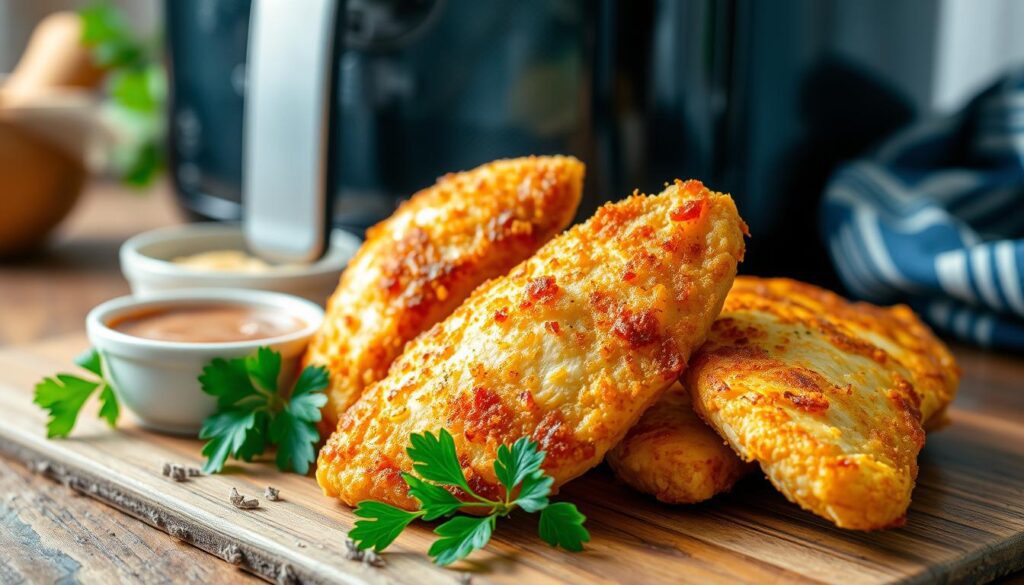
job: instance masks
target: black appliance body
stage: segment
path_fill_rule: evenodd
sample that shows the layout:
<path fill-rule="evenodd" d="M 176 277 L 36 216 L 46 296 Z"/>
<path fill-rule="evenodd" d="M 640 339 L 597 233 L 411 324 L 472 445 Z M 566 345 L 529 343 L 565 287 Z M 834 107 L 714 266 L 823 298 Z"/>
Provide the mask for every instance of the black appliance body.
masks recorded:
<path fill-rule="evenodd" d="M 829 171 L 915 116 L 921 105 L 892 87 L 903 71 L 918 71 L 931 54 L 912 48 L 927 44 L 933 10 L 886 21 L 887 2 L 832 0 L 398 0 L 340 0 L 332 67 L 326 174 L 335 224 L 359 232 L 391 213 L 396 203 L 447 172 L 467 169 L 496 158 L 553 153 L 574 154 L 588 164 L 582 218 L 601 204 L 639 189 L 654 193 L 673 178 L 700 178 L 713 189 L 732 192 L 753 234 L 743 272 L 792 275 L 823 284 L 836 284 L 822 246 L 815 245 L 817 202 Z M 165 3 L 170 80 L 169 169 L 180 203 L 196 217 L 229 220 L 241 218 L 246 67 L 250 6 L 249 0 L 169 0 Z M 877 48 L 879 39 L 890 44 L 870 54 L 847 50 L 849 46 Z"/>

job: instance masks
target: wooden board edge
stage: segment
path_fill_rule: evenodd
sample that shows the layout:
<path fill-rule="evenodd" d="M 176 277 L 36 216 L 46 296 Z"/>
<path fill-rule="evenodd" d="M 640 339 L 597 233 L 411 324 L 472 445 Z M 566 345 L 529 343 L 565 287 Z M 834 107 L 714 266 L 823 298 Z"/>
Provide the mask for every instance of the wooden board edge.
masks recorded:
<path fill-rule="evenodd" d="M 1020 554 L 1024 547 L 1024 533 L 1019 533 L 1014 537 L 989 548 L 977 551 L 968 558 L 962 559 L 960 566 L 955 566 L 949 563 L 944 570 L 938 571 L 939 567 L 932 567 L 933 571 L 944 574 L 948 583 L 970 583 L 981 584 L 990 583 L 1024 569 L 1024 554 Z M 934 582 L 938 577 L 926 572 L 921 579 L 922 583 Z"/>
<path fill-rule="evenodd" d="M 0 441 L 0 455 L 21 462 L 31 471 L 53 480 L 81 494 L 88 496 L 171 536 L 268 582 L 280 584 L 325 582 L 324 576 L 300 565 L 276 558 L 268 552 L 231 536 L 209 528 L 188 519 L 184 513 L 176 511 L 142 494 L 127 491 L 113 482 L 57 456 L 35 448 L 31 445 L 11 440 Z M 373 581 L 365 580 L 353 573 L 344 573 L 350 585 L 373 585 Z"/>

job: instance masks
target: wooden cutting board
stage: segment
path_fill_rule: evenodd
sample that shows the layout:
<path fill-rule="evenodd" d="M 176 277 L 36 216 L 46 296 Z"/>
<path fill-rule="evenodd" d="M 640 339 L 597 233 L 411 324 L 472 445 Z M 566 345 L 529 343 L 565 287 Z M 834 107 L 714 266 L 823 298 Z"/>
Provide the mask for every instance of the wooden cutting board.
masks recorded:
<path fill-rule="evenodd" d="M 913 503 L 905 528 L 873 533 L 845 532 L 787 502 L 761 477 L 748 478 L 729 493 L 699 506 L 665 506 L 629 490 L 601 466 L 565 487 L 560 497 L 575 502 L 587 517 L 592 540 L 582 554 L 551 549 L 536 537 L 535 518 L 520 513 L 501 523 L 490 546 L 449 570 L 433 566 L 424 553 L 434 537 L 425 523 L 405 532 L 384 556 L 387 565 L 377 569 L 346 559 L 346 532 L 354 522 L 350 509 L 323 496 L 312 478 L 281 473 L 269 464 L 234 464 L 223 474 L 176 483 L 160 475 L 163 461 L 200 466 L 200 442 L 143 431 L 123 415 L 119 430 L 111 430 L 84 411 L 70 440 L 46 440 L 44 431 L 45 413 L 31 403 L 31 389 L 42 376 L 73 370 L 71 359 L 88 344 L 79 335 L 0 351 L 0 451 L 47 475 L 193 545 L 271 581 L 426 584 L 463 582 L 471 575 L 473 583 L 560 583 L 799 582 L 822 581 L 851 583 L 984 581 L 1024 568 L 1024 421 L 1013 421 L 972 403 L 978 396 L 964 390 L 950 414 L 952 425 L 928 437 Z M 967 366 L 964 385 L 1006 392 L 1021 392 L 1019 380 L 1000 371 L 973 371 Z M 233 509 L 227 498 L 231 486 L 262 501 L 258 511 Z M 282 502 L 267 502 L 261 494 L 267 484 L 281 489 Z"/>

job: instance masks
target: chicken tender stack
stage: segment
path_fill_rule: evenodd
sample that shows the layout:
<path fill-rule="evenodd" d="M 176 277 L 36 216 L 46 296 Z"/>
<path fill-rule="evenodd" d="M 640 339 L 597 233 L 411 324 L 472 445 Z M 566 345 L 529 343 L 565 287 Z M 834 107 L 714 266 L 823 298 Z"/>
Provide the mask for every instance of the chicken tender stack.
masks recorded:
<path fill-rule="evenodd" d="M 484 497 L 501 493 L 492 468 L 498 446 L 529 436 L 548 453 L 543 466 L 559 486 L 597 464 L 682 371 L 690 354 L 702 343 L 728 292 L 744 248 L 744 227 L 729 196 L 710 192 L 698 181 L 676 182 L 658 196 L 637 195 L 599 209 L 593 218 L 548 243 L 535 256 L 476 290 L 454 313 L 408 344 L 385 378 L 370 387 L 346 413 L 318 458 L 317 479 L 325 493 L 351 505 L 368 498 L 411 509 L 416 506 L 399 474 L 412 470 L 405 450 L 410 433 L 446 429 L 453 435 L 469 485 Z"/>
<path fill-rule="evenodd" d="M 824 289 L 786 279 L 763 279 L 739 277 L 712 331 L 684 377 L 699 414 L 747 461 L 756 460 L 775 486 L 790 500 L 844 528 L 869 530 L 901 525 L 904 519 L 917 473 L 917 456 L 925 441 L 924 425 L 940 416 L 955 394 L 959 372 L 949 351 L 906 306 L 881 308 L 864 303 L 851 303 Z"/>
<path fill-rule="evenodd" d="M 391 217 L 367 231 L 367 239 L 341 276 L 339 285 L 329 301 L 325 322 L 311 343 L 304 363 L 327 366 L 331 382 L 320 428 L 324 437 L 334 430 L 339 415 L 358 399 L 366 386 L 384 377 L 393 360 L 400 354 L 408 341 L 451 313 L 480 284 L 505 272 L 532 254 L 571 221 L 580 200 L 585 166 L 573 157 L 554 156 L 499 160 L 466 172 L 446 175 L 402 204 Z"/>
<path fill-rule="evenodd" d="M 619 478 L 639 491 L 652 495 L 660 501 L 675 504 L 689 504 L 703 501 L 728 490 L 742 477 L 755 467 L 741 460 L 729 446 L 706 424 L 698 417 L 693 408 L 689 391 L 677 383 L 672 386 L 641 418 L 620 443 L 608 453 L 606 460 Z"/>

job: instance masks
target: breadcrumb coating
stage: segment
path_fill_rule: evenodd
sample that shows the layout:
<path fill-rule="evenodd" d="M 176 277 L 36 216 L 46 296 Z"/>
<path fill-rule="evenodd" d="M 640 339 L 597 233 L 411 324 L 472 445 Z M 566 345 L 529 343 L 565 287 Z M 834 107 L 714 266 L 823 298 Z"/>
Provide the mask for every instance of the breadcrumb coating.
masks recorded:
<path fill-rule="evenodd" d="M 925 441 L 924 424 L 940 415 L 954 397 L 960 373 L 950 352 L 906 306 L 883 308 L 864 303 L 852 303 L 827 290 L 791 280 L 739 277 L 703 348 L 696 354 L 684 378 L 698 412 L 746 461 L 757 461 L 770 480 L 788 499 L 844 528 L 870 530 L 902 525 L 918 470 L 916 458 Z"/>
<path fill-rule="evenodd" d="M 529 436 L 546 452 L 544 468 L 559 486 L 595 466 L 678 377 L 691 353 L 702 343 L 726 296 L 743 253 L 745 229 L 730 196 L 708 191 L 699 181 L 675 182 L 657 196 L 638 195 L 601 207 L 591 219 L 556 238 L 508 274 L 484 284 L 450 316 L 410 343 L 384 379 L 370 387 L 343 416 L 318 458 L 317 479 L 325 494 L 353 505 L 367 498 L 414 510 L 401 474 L 412 470 L 406 450 L 410 433 L 446 429 L 452 434 L 469 484 L 484 497 L 501 495 L 493 467 L 498 446 Z"/>
<path fill-rule="evenodd" d="M 625 438 L 608 453 L 606 460 L 619 478 L 639 491 L 652 495 L 660 501 L 675 504 L 688 504 L 703 501 L 728 490 L 744 475 L 753 469 L 752 465 L 742 462 L 727 444 L 706 424 L 699 418 L 693 409 L 689 392 L 680 384 L 673 384 L 657 402 L 645 412 L 638 423 L 630 429 Z"/>
<path fill-rule="evenodd" d="M 367 386 L 382 378 L 408 341 L 448 315 L 482 283 L 509 271 L 569 224 L 580 201 L 585 166 L 573 157 L 552 156 L 499 160 L 466 172 L 445 175 L 434 185 L 413 195 L 390 217 L 367 231 L 367 238 L 342 275 L 338 286 L 328 303 L 326 320 L 310 345 L 304 364 L 325 365 L 330 373 L 329 401 L 322 411 L 321 432 L 325 437 L 334 430 L 339 415 L 357 400 Z"/>

